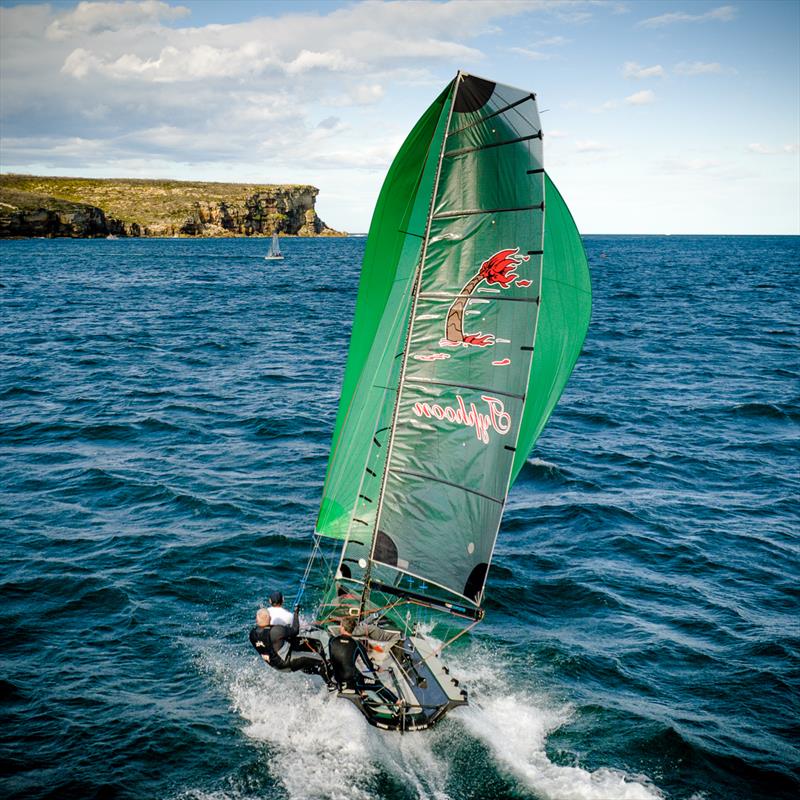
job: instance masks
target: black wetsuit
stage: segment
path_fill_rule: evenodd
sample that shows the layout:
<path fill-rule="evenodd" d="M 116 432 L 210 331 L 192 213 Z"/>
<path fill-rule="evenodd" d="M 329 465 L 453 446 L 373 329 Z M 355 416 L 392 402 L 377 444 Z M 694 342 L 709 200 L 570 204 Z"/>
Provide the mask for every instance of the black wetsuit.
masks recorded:
<path fill-rule="evenodd" d="M 251 630 L 249 638 L 256 650 L 269 665 L 278 670 L 302 670 L 310 673 L 325 674 L 325 664 L 320 654 L 312 650 L 304 651 L 296 651 L 292 650 L 293 640 L 299 633 L 299 626 L 298 611 L 296 608 L 291 626 L 278 625 L 261 627 L 257 626 Z"/>
<path fill-rule="evenodd" d="M 362 688 L 364 681 L 364 676 L 355 664 L 359 658 L 367 668 L 374 671 L 370 660 L 362 645 L 351 636 L 339 635 L 330 639 L 329 646 L 330 662 L 335 680 L 341 689 L 355 690 Z"/>

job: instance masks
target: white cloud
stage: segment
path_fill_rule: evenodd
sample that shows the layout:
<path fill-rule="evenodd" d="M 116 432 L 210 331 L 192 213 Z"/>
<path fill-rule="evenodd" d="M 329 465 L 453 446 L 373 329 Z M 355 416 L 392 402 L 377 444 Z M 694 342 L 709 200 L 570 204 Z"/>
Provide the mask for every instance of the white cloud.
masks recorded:
<path fill-rule="evenodd" d="M 659 64 L 648 67 L 644 67 L 636 62 L 630 61 L 624 63 L 622 72 L 625 78 L 641 79 L 645 79 L 657 77 L 664 77 L 665 71 L 663 67 Z"/>
<path fill-rule="evenodd" d="M 664 172 L 671 173 L 677 172 L 696 173 L 706 172 L 715 170 L 721 166 L 721 162 L 713 159 L 693 158 L 689 159 L 683 158 L 677 159 L 668 159 L 662 162 L 660 166 Z"/>
<path fill-rule="evenodd" d="M 655 93 L 651 90 L 642 90 L 626 97 L 622 100 L 616 99 L 611 99 L 604 102 L 600 105 L 589 109 L 592 113 L 601 113 L 619 108 L 623 105 L 638 106 L 648 105 L 654 103 L 656 99 Z"/>
<path fill-rule="evenodd" d="M 364 68 L 364 64 L 355 59 L 345 55 L 342 51 L 337 49 L 326 51 L 312 51 L 303 49 L 292 61 L 285 65 L 285 70 L 288 75 L 296 75 L 314 70 L 327 70 L 333 72 L 353 72 Z"/>
<path fill-rule="evenodd" d="M 556 47 L 563 46 L 571 42 L 573 40 L 560 36 L 554 36 L 539 40 L 533 43 L 535 47 Z"/>
<path fill-rule="evenodd" d="M 311 132 L 308 138 L 309 142 L 316 143 L 333 138 L 349 130 L 351 126 L 343 122 L 338 116 L 330 116 L 320 121 Z"/>
<path fill-rule="evenodd" d="M 798 144 L 786 144 L 782 146 L 773 146 L 760 143 L 752 143 L 747 146 L 747 150 L 751 153 L 762 155 L 781 155 L 798 153 Z"/>
<path fill-rule="evenodd" d="M 676 64 L 673 70 L 676 74 L 686 76 L 692 76 L 706 74 L 736 74 L 736 70 L 732 68 L 726 68 L 718 62 L 711 62 L 694 61 L 690 62 L 680 62 Z"/>
<path fill-rule="evenodd" d="M 531 60 L 548 60 L 552 58 L 551 54 L 544 53 L 526 48 L 518 47 L 512 47 L 507 50 L 522 55 Z"/>
<path fill-rule="evenodd" d="M 190 9 L 183 6 L 171 6 L 167 3 L 156 0 L 144 0 L 137 2 L 127 0 L 123 2 L 79 2 L 73 10 L 60 15 L 46 28 L 46 38 L 53 40 L 62 40 L 78 34 L 98 34 L 136 26 L 157 23 L 161 20 L 174 20 L 190 14 Z"/>
<path fill-rule="evenodd" d="M 616 109 L 620 106 L 620 102 L 617 100 L 608 100 L 603 103 L 599 106 L 595 108 L 590 109 L 595 113 Z"/>
<path fill-rule="evenodd" d="M 583 153 L 600 152 L 604 152 L 609 150 L 608 146 L 595 140 L 577 140 L 575 144 L 576 151 Z"/>
<path fill-rule="evenodd" d="M 125 52 L 114 58 L 99 57 L 83 48 L 78 48 L 67 56 L 61 72 L 78 79 L 84 79 L 91 71 L 115 80 L 132 80 L 159 83 L 184 83 L 201 80 L 209 80 L 260 75 L 269 69 L 291 75 L 314 69 L 314 55 L 320 56 L 317 65 L 335 72 L 339 66 L 334 55 L 327 59 L 324 54 L 309 54 L 305 51 L 300 53 L 294 61 L 287 63 L 277 63 L 271 60 L 260 43 L 246 42 L 236 48 L 225 49 L 202 43 L 182 50 L 173 46 L 164 47 L 156 57 L 142 57 L 134 53 Z"/>
<path fill-rule="evenodd" d="M 379 84 L 361 84 L 354 87 L 346 93 L 334 95 L 328 98 L 323 98 L 322 102 L 326 105 L 334 107 L 359 106 L 365 106 L 374 104 L 380 101 L 383 97 L 385 93 L 383 86 Z"/>
<path fill-rule="evenodd" d="M 726 22 L 731 21 L 736 18 L 737 13 L 735 7 L 728 5 L 718 7 L 702 14 L 692 14 L 682 11 L 672 12 L 654 17 L 648 18 L 639 22 L 637 26 L 646 27 L 662 27 L 668 25 L 679 23 L 706 22 L 717 21 Z"/>
<path fill-rule="evenodd" d="M 62 73 L 79 79 L 84 77 L 88 74 L 90 70 L 98 69 L 101 64 L 100 60 L 88 51 L 82 48 L 78 48 L 71 52 L 67 57 L 61 69 Z"/>
<path fill-rule="evenodd" d="M 651 104 L 655 102 L 656 97 L 653 91 L 649 90 L 643 90 L 630 95 L 625 98 L 625 104 L 638 106 Z"/>
<path fill-rule="evenodd" d="M 340 149 L 333 151 L 324 151 L 315 153 L 315 163 L 322 167 L 331 168 L 342 168 L 372 171 L 382 171 L 387 169 L 391 163 L 397 151 L 399 144 L 395 142 L 375 146 Z"/>

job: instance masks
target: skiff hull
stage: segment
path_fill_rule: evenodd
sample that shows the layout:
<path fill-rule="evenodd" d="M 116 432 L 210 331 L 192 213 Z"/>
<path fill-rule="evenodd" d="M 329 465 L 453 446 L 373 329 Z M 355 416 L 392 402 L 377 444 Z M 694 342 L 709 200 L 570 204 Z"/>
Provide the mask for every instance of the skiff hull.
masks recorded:
<path fill-rule="evenodd" d="M 443 718 L 452 708 L 468 704 L 467 693 L 442 662 L 433 643 L 424 636 L 416 635 L 400 640 L 389 648 L 371 653 L 377 671 L 364 673 L 360 690 L 338 690 L 338 696 L 352 703 L 372 726 L 385 730 L 418 731 L 430 728 Z M 300 642 L 327 656 L 328 632 L 318 628 L 301 634 Z M 378 648 L 387 643 L 377 641 Z"/>

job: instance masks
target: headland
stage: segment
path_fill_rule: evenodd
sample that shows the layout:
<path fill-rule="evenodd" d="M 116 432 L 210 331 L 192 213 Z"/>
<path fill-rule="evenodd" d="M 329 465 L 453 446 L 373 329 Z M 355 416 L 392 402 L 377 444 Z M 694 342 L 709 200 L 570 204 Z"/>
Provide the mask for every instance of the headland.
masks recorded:
<path fill-rule="evenodd" d="M 103 179 L 2 174 L 0 178 L 0 238 L 49 237 L 95 238 L 112 235 L 120 237 L 216 237 L 273 235 L 316 236 L 339 236 L 343 234 L 328 227 L 316 214 L 315 204 L 319 189 L 311 185 L 289 184 L 252 184 L 143 179 Z"/>

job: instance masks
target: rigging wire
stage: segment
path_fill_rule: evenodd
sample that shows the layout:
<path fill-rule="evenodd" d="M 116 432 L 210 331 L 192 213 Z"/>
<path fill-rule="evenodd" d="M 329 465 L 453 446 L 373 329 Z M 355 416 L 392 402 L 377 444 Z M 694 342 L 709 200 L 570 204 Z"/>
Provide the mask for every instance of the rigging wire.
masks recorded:
<path fill-rule="evenodd" d="M 317 556 L 320 552 L 320 546 L 321 536 L 315 532 L 314 535 L 314 542 L 311 553 L 307 562 L 303 577 L 302 577 L 298 591 L 294 601 L 293 606 L 299 605 L 305 591 L 312 566 Z"/>

